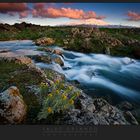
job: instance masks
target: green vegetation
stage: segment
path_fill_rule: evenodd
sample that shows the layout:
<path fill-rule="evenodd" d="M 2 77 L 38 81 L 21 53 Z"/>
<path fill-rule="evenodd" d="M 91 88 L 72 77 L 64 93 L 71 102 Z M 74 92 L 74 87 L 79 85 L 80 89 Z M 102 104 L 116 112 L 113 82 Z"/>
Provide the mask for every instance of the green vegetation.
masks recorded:
<path fill-rule="evenodd" d="M 28 120 L 26 121 L 32 122 L 35 117 L 36 116 L 39 109 L 40 109 L 40 105 L 38 100 L 35 94 L 30 91 L 28 91 L 30 90 L 26 87 L 34 85 L 39 86 L 40 84 L 43 80 L 41 76 L 34 70 L 29 70 L 27 66 L 25 65 L 18 64 L 14 62 L 4 61 L 5 60 L 0 60 L 0 92 L 1 92 L 5 90 L 11 86 L 16 86 L 19 90 L 23 97 L 26 104 L 27 104 L 28 114 Z"/>
<path fill-rule="evenodd" d="M 47 97 L 44 98 L 42 109 L 38 116 L 39 121 L 40 120 L 43 119 L 47 119 L 48 116 L 56 113 L 61 113 L 66 111 L 66 110 L 74 108 L 74 100 L 78 97 L 80 93 L 79 92 L 75 92 L 73 86 L 68 86 L 66 87 L 64 83 L 58 80 L 55 80 L 55 83 L 53 85 L 49 85 L 45 83 L 41 83 L 40 89 L 41 91 L 41 95 L 43 96 L 47 94 Z"/>
<path fill-rule="evenodd" d="M 0 40 L 18 40 L 16 39 L 22 40 L 26 39 L 33 40 L 35 41 L 36 39 L 44 37 L 51 38 L 56 41 L 54 45 L 70 50 L 82 52 L 87 53 L 97 53 L 108 54 L 118 56 L 126 56 L 136 58 L 140 58 L 140 29 L 138 28 L 102 28 L 82 27 L 75 26 L 71 27 L 72 26 L 57 27 L 43 26 L 31 25 L 26 23 L 22 23 L 20 24 L 11 26 L 1 25 L 3 28 L 0 29 Z"/>
<path fill-rule="evenodd" d="M 0 72 L 0 92 L 4 91 L 5 90 L 11 86 L 16 86 L 19 90 L 27 106 L 27 118 L 25 123 L 37 123 L 43 120 L 44 119 L 48 118 L 50 124 L 51 120 L 52 120 L 56 119 L 55 115 L 61 116 L 61 114 L 70 109 L 75 107 L 74 104 L 76 98 L 80 95 L 80 91 L 75 89 L 76 88 L 66 82 L 64 76 L 62 75 L 56 74 L 58 73 L 49 69 L 44 70 L 44 71 L 46 75 L 49 80 L 54 82 L 54 84 L 49 85 L 49 84 L 45 82 L 45 80 L 35 69 L 31 68 L 30 69 L 27 65 L 15 63 L 14 61 L 8 61 L 1 59 L 0 62 L 0 67 L 1 65 Z M 39 94 L 36 94 L 35 91 L 36 87 Z"/>

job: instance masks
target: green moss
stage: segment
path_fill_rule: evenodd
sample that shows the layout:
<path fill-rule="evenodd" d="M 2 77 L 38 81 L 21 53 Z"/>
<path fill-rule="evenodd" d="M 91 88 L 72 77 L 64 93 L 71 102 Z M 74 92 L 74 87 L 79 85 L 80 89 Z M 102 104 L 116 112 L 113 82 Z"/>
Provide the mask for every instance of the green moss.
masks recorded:
<path fill-rule="evenodd" d="M 35 119 L 38 112 L 40 108 L 40 104 L 38 98 L 33 92 L 29 91 L 30 90 L 26 87 L 34 85 L 39 86 L 40 84 L 43 80 L 38 73 L 34 70 L 29 70 L 27 66 L 23 65 L 17 64 L 13 62 L 0 61 L 0 91 L 1 93 L 4 89 L 5 90 L 11 86 L 17 86 L 17 87 L 22 95 L 27 106 L 28 111 L 27 116 L 28 120 L 26 121 L 32 122 L 34 118 Z"/>

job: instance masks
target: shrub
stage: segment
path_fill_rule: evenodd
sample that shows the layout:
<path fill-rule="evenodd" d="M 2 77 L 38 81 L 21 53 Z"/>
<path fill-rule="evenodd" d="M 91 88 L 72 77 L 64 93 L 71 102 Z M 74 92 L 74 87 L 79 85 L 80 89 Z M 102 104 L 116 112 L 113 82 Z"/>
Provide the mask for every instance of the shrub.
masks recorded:
<path fill-rule="evenodd" d="M 67 86 L 63 84 L 65 83 L 58 81 L 60 80 L 56 80 L 54 84 L 53 85 L 49 85 L 45 83 L 41 83 L 40 89 L 41 93 L 40 93 L 43 97 L 46 93 L 47 95 L 48 96 L 44 98 L 42 106 L 42 110 L 41 111 L 38 115 L 38 119 L 41 120 L 41 119 L 45 119 L 50 115 L 57 113 L 64 112 L 70 109 L 74 108 L 74 102 L 76 98 L 80 95 L 79 91 L 75 91 L 73 87 L 74 86 Z"/>

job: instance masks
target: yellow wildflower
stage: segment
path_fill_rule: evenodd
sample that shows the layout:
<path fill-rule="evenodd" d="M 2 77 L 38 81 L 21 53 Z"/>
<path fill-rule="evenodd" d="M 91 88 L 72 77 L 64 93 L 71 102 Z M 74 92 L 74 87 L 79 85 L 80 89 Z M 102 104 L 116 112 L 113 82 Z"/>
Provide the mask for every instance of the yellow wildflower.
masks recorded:
<path fill-rule="evenodd" d="M 71 90 L 74 88 L 71 86 L 69 86 L 68 89 Z"/>
<path fill-rule="evenodd" d="M 48 107 L 47 110 L 48 113 L 52 113 L 52 108 L 50 107 Z"/>
<path fill-rule="evenodd" d="M 59 82 L 58 78 L 57 80 L 56 78 L 55 83 L 58 84 Z"/>
<path fill-rule="evenodd" d="M 48 97 L 52 97 L 53 96 L 50 92 L 50 94 L 48 94 Z"/>
<path fill-rule="evenodd" d="M 59 90 L 55 90 L 57 91 L 54 93 L 59 94 Z"/>
<path fill-rule="evenodd" d="M 61 88 L 64 88 L 64 83 L 62 83 L 61 86 Z"/>
<path fill-rule="evenodd" d="M 79 91 L 78 93 L 77 91 L 76 96 L 79 97 L 80 95 Z"/>
<path fill-rule="evenodd" d="M 74 103 L 75 102 L 71 99 L 70 101 L 69 99 L 69 103 L 73 105 Z"/>
<path fill-rule="evenodd" d="M 62 97 L 63 100 L 66 100 L 67 98 L 67 96 L 63 94 Z"/>
<path fill-rule="evenodd" d="M 43 82 L 41 82 L 41 87 L 44 87 L 46 84 Z"/>

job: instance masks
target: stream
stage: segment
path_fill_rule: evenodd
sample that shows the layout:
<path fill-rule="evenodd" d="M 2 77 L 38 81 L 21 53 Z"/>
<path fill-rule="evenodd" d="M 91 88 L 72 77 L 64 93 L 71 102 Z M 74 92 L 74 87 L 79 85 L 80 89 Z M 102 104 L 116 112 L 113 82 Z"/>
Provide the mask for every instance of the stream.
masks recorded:
<path fill-rule="evenodd" d="M 64 50 L 56 46 L 52 46 L 52 48 L 54 48 L 61 49 L 63 53 L 63 57 L 61 56 L 60 56 L 63 62 L 64 62 L 64 66 L 62 68 L 60 65 L 53 62 L 52 64 L 40 63 L 36 63 L 37 66 L 41 68 L 49 68 L 54 70 L 65 75 L 66 79 L 70 81 L 78 81 L 80 84 L 80 88 L 84 90 L 84 92 L 91 96 L 96 97 L 105 97 L 109 100 L 115 104 L 116 104 L 121 101 L 130 101 L 131 103 L 135 103 L 140 104 L 140 60 L 137 60 L 126 57 L 113 57 L 108 55 L 100 54 L 95 54 L 93 53 L 87 54 L 76 52 Z M 23 40 L 25 41 L 0 41 L 0 50 L 6 49 L 19 55 L 30 55 L 45 54 L 45 52 L 41 51 L 37 51 L 37 46 L 32 41 L 28 40 Z"/>

